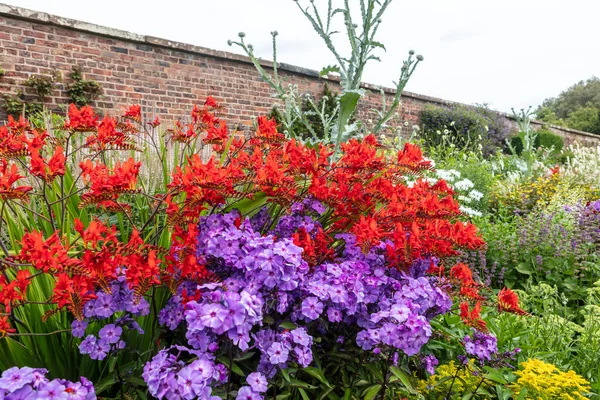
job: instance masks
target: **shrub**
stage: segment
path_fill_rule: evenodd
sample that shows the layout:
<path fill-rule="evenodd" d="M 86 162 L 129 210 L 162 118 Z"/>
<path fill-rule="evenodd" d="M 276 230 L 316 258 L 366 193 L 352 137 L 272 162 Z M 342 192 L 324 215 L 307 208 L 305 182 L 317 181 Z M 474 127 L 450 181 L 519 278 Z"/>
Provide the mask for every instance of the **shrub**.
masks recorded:
<path fill-rule="evenodd" d="M 548 149 L 552 149 L 552 155 L 558 156 L 561 152 L 564 146 L 564 139 L 560 136 L 548 130 L 541 129 L 535 132 L 534 149 L 543 148 Z M 516 154 L 521 155 L 524 147 L 523 140 L 524 132 L 520 132 L 510 139 L 510 143 Z M 505 151 L 510 153 L 510 148 Z"/>
<path fill-rule="evenodd" d="M 453 145 L 460 149 L 480 151 L 485 155 L 489 155 L 502 145 L 508 133 L 508 128 L 500 115 L 484 106 L 468 106 L 457 104 L 446 107 L 427 105 L 420 114 L 420 119 L 423 129 L 421 135 L 427 146 Z"/>

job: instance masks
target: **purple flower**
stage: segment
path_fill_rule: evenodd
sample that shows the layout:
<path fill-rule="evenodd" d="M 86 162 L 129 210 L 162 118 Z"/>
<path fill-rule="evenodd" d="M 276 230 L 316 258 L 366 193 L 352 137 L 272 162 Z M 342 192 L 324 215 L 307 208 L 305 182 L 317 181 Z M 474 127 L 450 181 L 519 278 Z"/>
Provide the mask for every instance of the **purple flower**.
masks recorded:
<path fill-rule="evenodd" d="M 109 324 L 101 328 L 99 332 L 99 337 L 107 342 L 107 343 L 112 344 L 118 342 L 122 333 L 122 328 L 113 324 Z"/>
<path fill-rule="evenodd" d="M 272 364 L 282 364 L 288 361 L 289 351 L 283 344 L 279 342 L 272 343 L 267 352 L 269 357 L 269 361 Z"/>
<path fill-rule="evenodd" d="M 89 323 L 85 320 L 79 321 L 81 320 L 74 320 L 71 325 L 72 333 L 74 337 L 80 338 L 84 336 L 85 335 L 85 331 Z"/>
<path fill-rule="evenodd" d="M 475 330 L 472 339 L 469 335 L 465 336 L 464 341 L 465 349 L 468 354 L 476 356 L 482 364 L 487 360 L 491 360 L 492 356 L 497 353 L 497 338 L 490 334 L 486 334 Z"/>
<path fill-rule="evenodd" d="M 268 387 L 266 378 L 262 373 L 258 372 L 253 372 L 247 376 L 247 382 L 251 387 L 254 392 L 261 393 L 266 392 Z"/>
<path fill-rule="evenodd" d="M 203 389 L 206 385 L 206 379 L 201 372 L 195 369 L 190 367 L 182 368 L 177 375 L 177 382 L 181 389 L 181 393 L 184 398 L 194 398 L 200 395 Z"/>
<path fill-rule="evenodd" d="M 245 387 L 241 387 L 238 391 L 238 396 L 237 394 L 236 400 L 264 400 L 263 396 L 256 392 L 252 390 L 252 388 L 248 386 L 243 386 Z"/>
<path fill-rule="evenodd" d="M 112 296 L 103 292 L 97 292 L 97 298 L 94 302 L 95 306 L 94 310 L 94 314 L 99 317 L 106 318 L 111 317 L 116 310 L 115 304 L 114 306 Z"/>
<path fill-rule="evenodd" d="M 429 374 L 433 375 L 435 372 L 435 368 L 438 364 L 438 362 L 437 358 L 433 355 L 426 355 L 422 357 L 422 363 L 424 368 Z"/>
<path fill-rule="evenodd" d="M 47 383 L 40 388 L 35 398 L 39 400 L 68 400 L 70 395 L 65 391 L 66 387 L 57 380 L 54 380 Z"/>
<path fill-rule="evenodd" d="M 79 347 L 81 354 L 90 354 L 96 347 L 96 337 L 92 335 L 88 335 L 82 342 L 79 346 Z"/>
<path fill-rule="evenodd" d="M 200 320 L 204 326 L 211 328 L 217 328 L 221 326 L 229 314 L 228 310 L 221 306 L 217 304 L 210 304 L 202 307 L 203 314 L 200 318 Z"/>
<path fill-rule="evenodd" d="M 9 391 L 9 393 L 17 390 L 28 384 L 29 384 L 34 380 L 32 375 L 33 369 L 27 367 L 21 368 L 16 367 L 12 367 L 2 373 L 0 380 L 0 389 Z"/>
<path fill-rule="evenodd" d="M 309 320 L 316 320 L 323 311 L 323 305 L 317 297 L 312 296 L 305 299 L 302 303 L 302 314 Z"/>

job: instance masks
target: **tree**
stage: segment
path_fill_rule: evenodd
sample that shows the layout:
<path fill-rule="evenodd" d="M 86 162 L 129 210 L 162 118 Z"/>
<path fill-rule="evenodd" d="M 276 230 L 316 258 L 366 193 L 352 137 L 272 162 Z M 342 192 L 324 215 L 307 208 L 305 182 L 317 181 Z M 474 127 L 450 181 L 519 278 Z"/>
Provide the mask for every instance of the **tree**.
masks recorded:
<path fill-rule="evenodd" d="M 592 77 L 586 81 L 581 81 L 561 93 L 555 98 L 548 98 L 540 105 L 536 111 L 536 115 L 539 120 L 553 124 L 562 125 L 575 129 L 586 131 L 592 133 L 600 134 L 600 78 L 596 77 Z"/>

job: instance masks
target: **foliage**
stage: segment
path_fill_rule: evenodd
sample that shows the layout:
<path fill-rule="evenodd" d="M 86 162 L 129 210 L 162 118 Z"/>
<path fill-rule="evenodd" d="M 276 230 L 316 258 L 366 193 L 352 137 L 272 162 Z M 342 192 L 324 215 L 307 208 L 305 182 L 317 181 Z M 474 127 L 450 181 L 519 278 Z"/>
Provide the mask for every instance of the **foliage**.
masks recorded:
<path fill-rule="evenodd" d="M 531 359 L 521 363 L 522 370 L 514 371 L 518 378 L 513 385 L 514 391 L 517 393 L 526 388 L 527 392 L 527 398 L 541 398 L 545 399 L 556 398 L 587 399 L 586 395 L 590 389 L 589 382 L 584 379 L 573 371 L 562 372 L 553 365 L 549 364 L 537 359 Z"/>
<path fill-rule="evenodd" d="M 442 145 L 447 146 L 453 146 L 461 150 L 480 151 L 487 155 L 495 152 L 497 148 L 502 147 L 508 134 L 508 128 L 499 115 L 484 106 L 473 107 L 456 104 L 448 107 L 443 107 L 427 105 L 420 114 L 420 119 L 423 129 L 421 135 L 426 146 L 435 147 Z"/>
<path fill-rule="evenodd" d="M 560 154 L 564 146 L 564 139 L 560 136 L 548 130 L 541 129 L 535 132 L 534 146 L 535 150 L 541 147 L 552 150 L 550 154 L 555 156 Z M 517 135 L 513 136 L 510 140 L 511 147 L 513 148 L 517 155 L 521 155 L 524 148 L 524 139 L 525 133 L 520 131 Z"/>
<path fill-rule="evenodd" d="M 548 98 L 540 105 L 536 111 L 536 115 L 539 120 L 554 124 L 563 124 L 574 129 L 582 130 L 587 132 L 600 134 L 600 125 L 598 112 L 600 111 L 600 79 L 596 77 L 592 77 L 586 81 L 581 81 L 562 92 L 555 98 Z"/>
<path fill-rule="evenodd" d="M 296 0 L 298 7 L 324 42 L 337 61 L 337 65 L 325 67 L 321 72 L 321 76 L 335 73 L 339 75 L 342 92 L 337 98 L 337 115 L 331 119 L 313 104 L 311 105 L 323 123 L 324 130 L 323 142 L 334 144 L 335 153 L 339 153 L 340 145 L 358 134 L 360 127 L 359 121 L 350 123 L 364 91 L 361 86 L 363 73 L 366 65 L 370 60 L 380 60 L 374 53 L 380 49 L 386 50 L 384 45 L 374 39 L 382 20 L 382 17 L 391 1 L 368 0 L 360 2 L 360 26 L 353 21 L 354 12 L 346 0 L 343 8 L 333 8 L 332 0 L 328 0 L 326 14 L 322 14 L 313 1 L 306 9 Z M 278 98 L 284 102 L 283 120 L 284 130 L 289 137 L 300 138 L 307 130 L 311 135 L 310 141 L 314 143 L 321 141 L 301 109 L 297 87 L 290 86 L 286 89 L 278 74 L 276 43 L 277 32 L 273 30 L 273 75 L 267 73 L 254 53 L 253 46 L 245 43 L 243 32 L 239 34 L 240 41 L 228 41 L 229 45 L 237 45 L 248 55 L 264 81 L 268 83 L 275 92 Z M 400 104 L 400 96 L 419 62 L 424 58 L 420 55 L 414 57 L 414 51 L 410 51 L 408 59 L 403 62 L 398 80 L 395 84 L 396 92 L 391 104 L 386 101 L 385 94 L 382 89 L 382 110 L 376 110 L 379 118 L 370 131 L 376 133 L 387 127 L 387 123 L 394 117 Z M 334 44 L 333 37 L 337 32 L 333 30 L 332 21 L 339 15 L 343 18 L 347 37 L 350 43 L 350 55 L 345 57 L 340 54 Z M 304 132 L 296 132 L 292 129 L 299 121 L 305 128 Z"/>
<path fill-rule="evenodd" d="M 567 126 L 574 129 L 586 132 L 600 134 L 600 108 L 588 107 L 583 107 L 585 108 L 580 108 L 575 111 L 570 113 L 566 121 Z"/>
<path fill-rule="evenodd" d="M 98 97 L 102 95 L 103 91 L 101 84 L 95 81 L 84 79 L 80 67 L 74 66 L 68 77 L 73 81 L 67 85 L 66 90 L 72 102 L 79 107 L 93 104 Z"/>
<path fill-rule="evenodd" d="M 301 107 L 301 112 L 306 118 L 306 122 L 312 126 L 310 130 L 305 127 L 303 123 L 297 120 L 293 123 L 292 132 L 296 132 L 300 137 L 301 140 L 308 141 L 312 138 L 311 130 L 318 140 L 325 140 L 327 134 L 327 130 L 326 126 L 329 120 L 333 118 L 337 112 L 337 94 L 331 91 L 326 83 L 317 103 L 307 95 L 303 101 Z M 284 121 L 286 117 L 277 106 L 274 106 L 269 116 L 275 119 L 279 128 L 285 133 L 285 126 Z"/>
<path fill-rule="evenodd" d="M 35 102 L 31 102 L 27 100 L 23 92 L 21 91 L 14 95 L 4 95 L 4 107 L 6 110 L 8 115 L 18 118 L 20 115 L 24 115 L 28 116 L 33 115 L 42 111 L 43 105 L 39 103 Z"/>
<path fill-rule="evenodd" d="M 56 70 L 53 74 L 49 75 L 31 75 L 24 83 L 26 87 L 32 88 L 35 92 L 37 97 L 41 103 L 46 102 L 48 96 L 50 96 L 60 78 L 59 74 Z"/>

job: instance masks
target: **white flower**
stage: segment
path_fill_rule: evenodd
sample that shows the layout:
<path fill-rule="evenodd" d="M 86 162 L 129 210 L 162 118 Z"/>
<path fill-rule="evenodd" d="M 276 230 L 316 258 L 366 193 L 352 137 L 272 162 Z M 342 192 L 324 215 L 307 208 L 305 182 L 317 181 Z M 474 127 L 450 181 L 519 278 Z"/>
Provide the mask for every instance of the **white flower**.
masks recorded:
<path fill-rule="evenodd" d="M 464 179 L 455 183 L 455 188 L 458 190 L 466 191 L 473 188 L 474 186 L 473 182 L 467 179 Z"/>
<path fill-rule="evenodd" d="M 463 195 L 459 195 L 457 198 L 460 202 L 469 203 L 470 203 L 474 200 L 470 197 L 468 197 Z"/>
<path fill-rule="evenodd" d="M 482 216 L 482 212 L 478 211 L 466 206 L 460 206 L 459 208 L 461 212 L 468 215 L 472 217 L 478 217 Z"/>
<path fill-rule="evenodd" d="M 468 196 L 472 199 L 476 201 L 478 201 L 482 199 L 484 195 L 483 194 L 483 193 L 474 189 L 472 189 Z"/>

